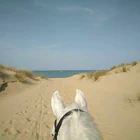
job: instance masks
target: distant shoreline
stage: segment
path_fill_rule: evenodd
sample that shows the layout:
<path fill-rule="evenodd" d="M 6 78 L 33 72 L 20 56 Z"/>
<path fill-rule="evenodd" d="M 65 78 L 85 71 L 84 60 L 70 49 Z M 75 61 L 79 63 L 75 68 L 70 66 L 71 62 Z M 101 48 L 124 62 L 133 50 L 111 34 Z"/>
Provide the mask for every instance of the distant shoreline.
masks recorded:
<path fill-rule="evenodd" d="M 31 71 L 36 75 L 44 74 L 46 77 L 51 78 L 64 78 L 72 76 L 77 74 L 89 72 L 94 72 L 97 70 L 33 70 L 35 71 Z"/>

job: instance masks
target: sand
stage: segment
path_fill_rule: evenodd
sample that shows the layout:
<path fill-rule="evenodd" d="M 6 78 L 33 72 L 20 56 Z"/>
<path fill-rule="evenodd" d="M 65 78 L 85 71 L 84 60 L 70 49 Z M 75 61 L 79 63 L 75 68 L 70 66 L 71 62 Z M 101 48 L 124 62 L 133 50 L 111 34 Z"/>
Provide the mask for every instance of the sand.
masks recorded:
<path fill-rule="evenodd" d="M 104 140 L 140 140 L 140 103 L 137 99 L 138 94 L 140 94 L 140 63 L 135 66 L 129 68 L 131 69 L 127 72 L 121 72 L 117 73 L 113 71 L 109 74 L 102 77 L 96 82 L 85 78 L 81 80 L 79 75 L 74 76 L 66 78 L 56 78 L 47 80 L 43 79 L 38 81 L 30 81 L 30 85 L 29 83 L 24 84 L 19 82 L 9 82 L 5 90 L 0 92 L 0 140 L 50 140 L 53 138 L 50 134 L 53 123 L 55 118 L 52 112 L 51 107 L 51 97 L 54 92 L 58 90 L 63 99 L 66 104 L 74 102 L 75 90 L 78 89 L 82 90 L 86 97 L 90 114 L 94 117 L 94 121 L 97 123 L 100 130 L 103 136 Z"/>

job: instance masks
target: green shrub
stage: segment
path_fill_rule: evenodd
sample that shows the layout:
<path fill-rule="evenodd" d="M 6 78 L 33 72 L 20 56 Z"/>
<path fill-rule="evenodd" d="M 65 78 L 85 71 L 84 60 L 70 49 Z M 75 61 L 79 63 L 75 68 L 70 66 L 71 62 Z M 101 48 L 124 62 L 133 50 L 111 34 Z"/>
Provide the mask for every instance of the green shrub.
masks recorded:
<path fill-rule="evenodd" d="M 132 66 L 138 65 L 137 64 L 137 62 L 135 60 L 133 63 L 132 61 Z"/>

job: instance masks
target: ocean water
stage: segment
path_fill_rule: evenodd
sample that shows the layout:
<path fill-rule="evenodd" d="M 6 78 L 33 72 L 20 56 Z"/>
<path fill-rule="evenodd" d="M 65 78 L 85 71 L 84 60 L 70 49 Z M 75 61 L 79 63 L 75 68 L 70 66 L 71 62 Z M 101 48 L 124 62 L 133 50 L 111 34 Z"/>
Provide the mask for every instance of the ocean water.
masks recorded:
<path fill-rule="evenodd" d="M 33 73 L 37 75 L 44 74 L 46 77 L 51 78 L 63 78 L 72 76 L 76 74 L 87 72 L 94 72 L 97 70 L 48 70 L 46 71 L 33 71 Z"/>

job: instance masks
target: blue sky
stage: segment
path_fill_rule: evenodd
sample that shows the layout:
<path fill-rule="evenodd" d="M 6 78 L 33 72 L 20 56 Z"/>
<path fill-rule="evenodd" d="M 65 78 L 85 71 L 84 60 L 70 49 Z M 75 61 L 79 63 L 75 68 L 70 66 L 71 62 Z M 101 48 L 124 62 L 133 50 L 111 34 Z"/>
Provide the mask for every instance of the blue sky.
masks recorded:
<path fill-rule="evenodd" d="M 140 0 L 67 0 L 0 0 L 0 63 L 18 68 L 24 68 L 34 70 L 51 70 L 74 69 L 107 69 L 114 65 L 130 62 L 135 60 L 140 61 Z"/>

